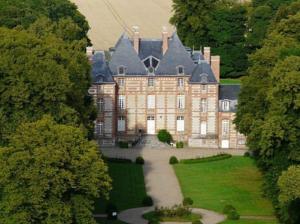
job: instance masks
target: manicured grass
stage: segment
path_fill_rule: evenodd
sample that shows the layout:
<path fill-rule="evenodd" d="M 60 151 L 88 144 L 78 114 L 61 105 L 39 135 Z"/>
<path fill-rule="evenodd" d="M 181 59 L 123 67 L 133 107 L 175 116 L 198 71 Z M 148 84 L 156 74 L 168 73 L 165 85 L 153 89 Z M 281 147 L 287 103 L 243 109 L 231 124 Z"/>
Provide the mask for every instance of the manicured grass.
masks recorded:
<path fill-rule="evenodd" d="M 240 84 L 241 82 L 241 80 L 239 79 L 222 79 L 220 80 L 221 84 Z"/>
<path fill-rule="evenodd" d="M 144 179 L 142 167 L 141 165 L 134 164 L 120 163 L 108 162 L 109 173 L 113 181 L 112 186 L 114 187 L 110 193 L 110 201 L 116 206 L 119 211 L 125 210 L 131 208 L 140 207 L 142 206 L 142 202 L 146 194 Z M 100 199 L 101 200 L 96 200 L 94 214 L 100 214 L 105 213 L 105 210 L 107 202 Z"/>
<path fill-rule="evenodd" d="M 272 204 L 266 199 L 262 197 L 261 188 L 262 178 L 252 159 L 244 157 L 231 157 L 233 158 L 213 162 L 190 164 L 178 164 L 174 166 L 177 176 L 179 180 L 184 197 L 190 197 L 194 202 L 193 206 L 222 212 L 224 205 L 229 204 L 233 205 L 236 208 L 240 215 L 263 215 L 267 216 L 273 214 Z"/>
<path fill-rule="evenodd" d="M 278 224 L 278 222 L 274 221 L 257 220 L 250 220 L 243 219 L 239 220 L 227 220 L 219 224 Z"/>
<path fill-rule="evenodd" d="M 143 215 L 144 218 L 154 224 L 156 223 L 163 222 L 190 222 L 195 221 L 200 219 L 201 217 L 200 215 L 194 214 L 193 213 L 189 215 L 182 216 L 168 217 L 161 217 L 157 215 L 154 211 L 150 212 L 149 212 Z"/>

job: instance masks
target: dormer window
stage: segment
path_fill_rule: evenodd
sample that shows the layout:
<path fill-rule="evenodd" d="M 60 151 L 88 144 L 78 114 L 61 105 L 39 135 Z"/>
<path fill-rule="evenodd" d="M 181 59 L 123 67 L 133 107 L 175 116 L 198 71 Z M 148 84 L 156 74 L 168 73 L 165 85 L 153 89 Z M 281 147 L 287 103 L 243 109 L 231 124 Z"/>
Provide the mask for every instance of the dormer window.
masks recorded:
<path fill-rule="evenodd" d="M 208 81 L 208 75 L 206 74 L 201 74 L 200 77 L 200 82 L 203 83 L 207 83 Z"/>
<path fill-rule="evenodd" d="M 230 101 L 228 100 L 223 100 L 221 104 L 222 108 L 222 111 L 229 111 L 230 109 Z"/>
<path fill-rule="evenodd" d="M 125 75 L 125 67 L 124 66 L 120 66 L 118 69 L 118 74 L 121 75 Z"/>
<path fill-rule="evenodd" d="M 152 56 L 150 56 L 143 61 L 144 65 L 148 70 L 148 71 L 150 74 L 154 74 L 155 70 L 157 67 L 159 63 L 159 60 Z"/>
<path fill-rule="evenodd" d="M 154 69 L 151 65 L 148 69 L 148 71 L 150 74 L 154 74 Z"/>
<path fill-rule="evenodd" d="M 179 66 L 178 65 L 177 70 L 178 75 L 183 75 L 184 73 L 184 67 L 183 66 Z"/>

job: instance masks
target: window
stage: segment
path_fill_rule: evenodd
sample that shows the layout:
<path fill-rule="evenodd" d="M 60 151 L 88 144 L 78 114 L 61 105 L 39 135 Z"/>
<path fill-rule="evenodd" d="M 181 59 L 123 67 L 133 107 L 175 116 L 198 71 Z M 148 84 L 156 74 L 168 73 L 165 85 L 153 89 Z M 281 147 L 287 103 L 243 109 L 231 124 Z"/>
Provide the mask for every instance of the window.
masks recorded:
<path fill-rule="evenodd" d="M 148 69 L 148 71 L 150 74 L 154 74 L 154 70 L 155 71 L 153 67 L 151 65 Z"/>
<path fill-rule="evenodd" d="M 185 96 L 184 95 L 181 95 L 177 96 L 177 107 L 180 109 L 184 109 L 185 107 Z"/>
<path fill-rule="evenodd" d="M 102 135 L 103 135 L 103 122 L 98 122 L 97 124 L 96 122 L 95 131 L 95 132 L 97 136 Z"/>
<path fill-rule="evenodd" d="M 207 83 L 208 82 L 208 78 L 207 74 L 201 74 L 200 77 L 201 83 Z"/>
<path fill-rule="evenodd" d="M 149 87 L 153 87 L 154 85 L 154 78 L 148 78 L 148 85 Z"/>
<path fill-rule="evenodd" d="M 207 99 L 206 98 L 202 98 L 200 104 L 200 112 L 207 112 Z"/>
<path fill-rule="evenodd" d="M 125 67 L 124 66 L 120 66 L 118 69 L 118 74 L 120 75 L 124 75 L 125 73 Z"/>
<path fill-rule="evenodd" d="M 118 81 L 118 85 L 122 87 L 125 86 L 125 79 L 123 78 L 119 78 Z"/>
<path fill-rule="evenodd" d="M 207 122 L 205 121 L 201 121 L 200 126 L 200 134 L 202 135 L 206 135 L 207 133 Z"/>
<path fill-rule="evenodd" d="M 178 116 L 177 119 L 177 131 L 180 131 L 178 132 L 183 131 L 184 131 L 184 117 L 182 116 Z"/>
<path fill-rule="evenodd" d="M 149 73 L 153 74 L 159 63 L 159 60 L 153 57 L 154 56 L 149 56 L 151 57 L 146 58 L 143 62 L 146 68 L 148 69 Z"/>
<path fill-rule="evenodd" d="M 155 95 L 148 95 L 147 100 L 147 105 L 148 109 L 155 109 Z"/>
<path fill-rule="evenodd" d="M 202 89 L 201 87 L 202 91 L 202 92 L 207 91 L 207 86 L 206 85 L 202 85 Z"/>
<path fill-rule="evenodd" d="M 121 132 L 125 131 L 125 117 L 123 116 L 119 116 L 118 119 L 118 131 Z"/>
<path fill-rule="evenodd" d="M 184 73 L 184 67 L 183 66 L 179 66 L 178 65 L 177 70 L 178 75 L 183 75 Z"/>
<path fill-rule="evenodd" d="M 118 105 L 119 109 L 124 110 L 125 108 L 125 96 L 124 95 L 120 95 L 118 99 Z"/>
<path fill-rule="evenodd" d="M 222 103 L 222 111 L 229 111 L 230 109 L 230 102 L 227 100 L 223 100 L 225 101 L 222 101 L 221 105 Z"/>
<path fill-rule="evenodd" d="M 105 99 L 102 98 L 98 99 L 97 104 L 98 113 L 99 112 L 103 112 L 104 110 L 104 100 Z"/>
<path fill-rule="evenodd" d="M 226 135 L 229 134 L 229 120 L 222 120 L 222 135 Z"/>
<path fill-rule="evenodd" d="M 178 78 L 178 87 L 184 87 L 184 79 L 182 78 Z"/>
<path fill-rule="evenodd" d="M 238 142 L 239 145 L 245 145 L 245 139 L 239 139 Z"/>

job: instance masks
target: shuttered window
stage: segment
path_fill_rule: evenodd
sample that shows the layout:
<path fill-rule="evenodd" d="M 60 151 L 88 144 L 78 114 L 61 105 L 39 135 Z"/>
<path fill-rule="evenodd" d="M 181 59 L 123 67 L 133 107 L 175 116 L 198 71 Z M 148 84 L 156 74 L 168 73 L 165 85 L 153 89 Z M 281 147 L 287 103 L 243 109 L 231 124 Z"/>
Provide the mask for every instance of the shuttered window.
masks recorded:
<path fill-rule="evenodd" d="M 155 109 L 155 95 L 148 95 L 147 100 L 147 105 L 148 109 Z"/>
<path fill-rule="evenodd" d="M 222 120 L 222 134 L 225 135 L 229 134 L 229 120 Z"/>
<path fill-rule="evenodd" d="M 184 117 L 182 116 L 178 116 L 177 119 L 177 131 L 180 131 L 178 132 L 183 131 L 184 131 Z"/>
<path fill-rule="evenodd" d="M 205 121 L 201 121 L 200 126 L 200 134 L 202 135 L 206 135 L 207 133 L 207 122 Z"/>
<path fill-rule="evenodd" d="M 203 112 L 207 112 L 207 99 L 206 98 L 202 98 L 200 104 L 200 111 Z"/>
<path fill-rule="evenodd" d="M 124 95 L 120 95 L 118 99 L 118 105 L 119 109 L 124 110 L 125 108 L 125 96 Z"/>
<path fill-rule="evenodd" d="M 120 116 L 119 118 L 118 116 L 118 130 L 119 132 L 124 131 L 125 131 L 125 117 L 124 116 Z"/>

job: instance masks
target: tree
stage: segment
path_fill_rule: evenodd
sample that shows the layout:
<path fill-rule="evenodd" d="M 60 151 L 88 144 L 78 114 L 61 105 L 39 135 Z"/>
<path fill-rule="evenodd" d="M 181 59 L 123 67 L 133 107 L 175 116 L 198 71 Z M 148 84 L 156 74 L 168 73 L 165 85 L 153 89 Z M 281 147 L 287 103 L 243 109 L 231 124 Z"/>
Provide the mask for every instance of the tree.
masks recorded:
<path fill-rule="evenodd" d="M 10 141 L 8 147 L 0 149 L 0 184 L 1 188 L 0 205 L 0 222 L 4 224 L 14 223 L 27 224 L 65 223 L 68 224 L 91 224 L 96 223 L 93 218 L 92 214 L 93 206 L 93 198 L 100 196 L 107 196 L 110 189 L 110 179 L 107 173 L 107 168 L 101 158 L 96 143 L 86 140 L 83 133 L 80 129 L 70 126 L 57 124 L 50 116 L 44 116 L 41 120 L 31 123 L 25 123 L 20 125 L 14 134 L 10 137 Z"/>

